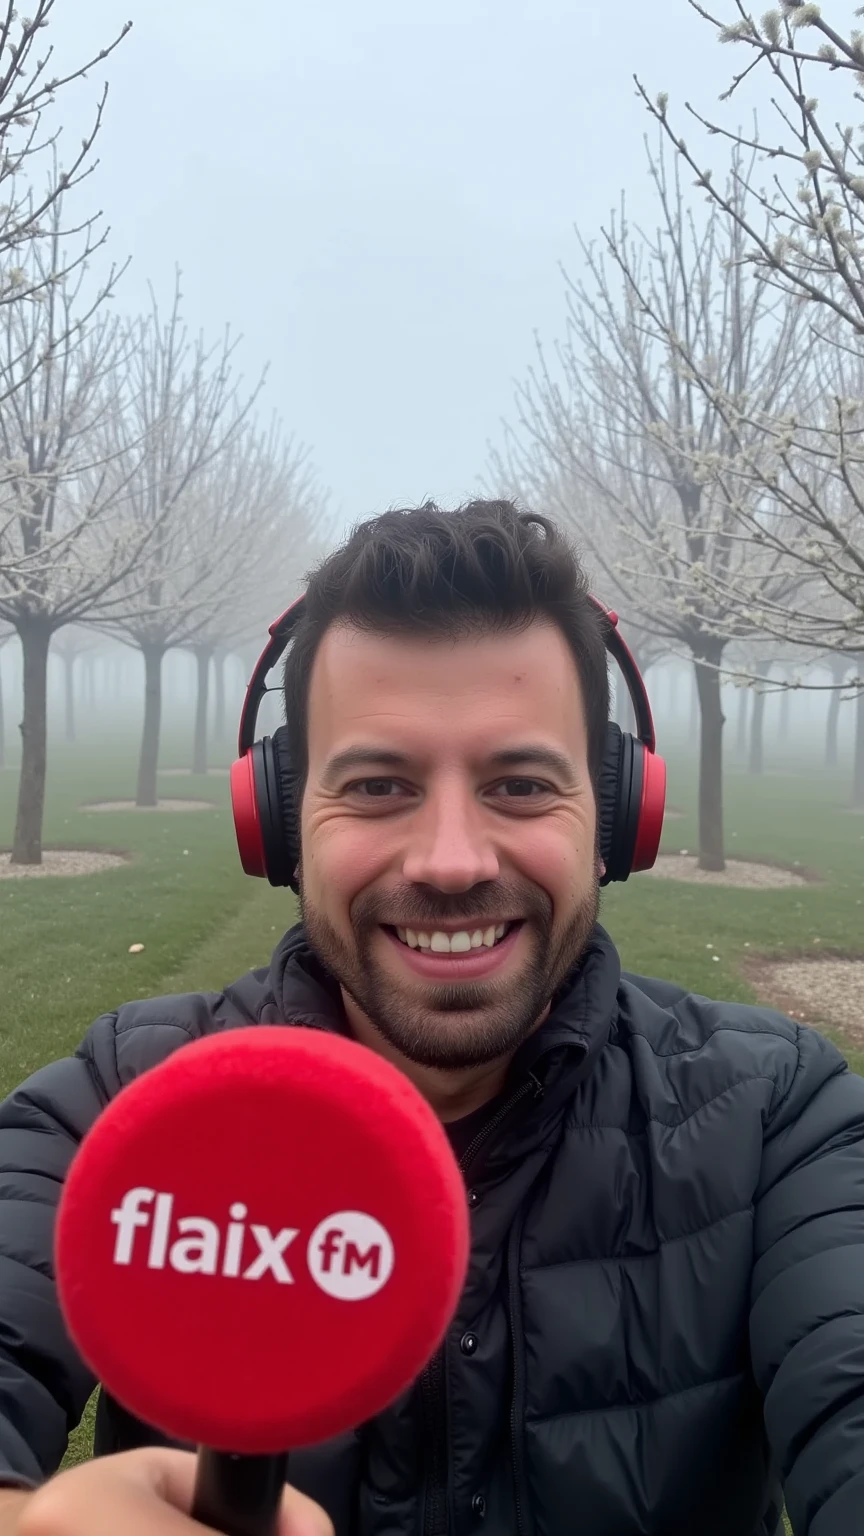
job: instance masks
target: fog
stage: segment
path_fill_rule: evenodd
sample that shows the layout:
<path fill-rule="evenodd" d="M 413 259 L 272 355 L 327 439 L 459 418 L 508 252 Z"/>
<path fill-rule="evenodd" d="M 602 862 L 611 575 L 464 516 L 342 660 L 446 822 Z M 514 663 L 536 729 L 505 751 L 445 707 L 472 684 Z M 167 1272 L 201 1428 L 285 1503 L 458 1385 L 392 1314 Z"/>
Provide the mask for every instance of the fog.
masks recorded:
<path fill-rule="evenodd" d="M 126 308 L 147 306 L 147 281 L 167 296 L 176 262 L 183 269 L 186 318 L 212 332 L 227 323 L 244 334 L 243 358 L 250 378 L 269 360 L 268 402 L 312 449 L 341 524 L 397 503 L 433 496 L 445 502 L 472 492 L 533 351 L 535 329 L 551 341 L 563 328 L 564 294 L 558 263 L 575 263 L 574 220 L 593 234 L 626 187 L 631 215 L 654 221 L 641 141 L 651 122 L 634 92 L 633 71 L 682 107 L 698 70 L 701 103 L 711 106 L 725 84 L 729 58 L 683 0 L 619 0 L 613 11 L 555 0 L 444 0 L 407 6 L 398 0 L 322 0 L 304 7 L 266 0 L 242 14 L 226 0 L 149 0 L 145 7 L 118 0 L 63 1 L 53 15 L 51 35 L 60 58 L 76 59 L 110 39 L 129 15 L 134 28 L 104 68 L 111 83 L 96 171 L 86 194 L 106 211 L 113 259 L 133 258 L 117 299 Z M 96 70 L 74 100 L 84 123 L 98 77 Z M 64 98 L 64 119 L 75 126 L 70 95 Z"/>
<path fill-rule="evenodd" d="M 49 661 L 48 740 L 58 745 L 73 739 L 86 750 L 88 744 L 105 743 L 133 751 L 138 748 L 143 712 L 143 663 L 140 655 L 124 645 L 105 643 L 75 660 L 72 673 L 72 707 L 70 716 L 66 663 L 58 654 Z M 800 668 L 802 680 L 818 687 L 765 693 L 763 728 L 765 771 L 778 771 L 787 761 L 797 769 L 818 770 L 825 767 L 827 725 L 831 694 L 823 687 L 831 681 L 825 670 Z M 652 665 L 645 676 L 658 734 L 658 750 L 684 758 L 695 752 L 698 738 L 698 707 L 691 668 L 681 660 Z M 192 720 L 197 694 L 197 666 L 192 653 L 170 652 L 163 665 L 163 738 L 171 747 L 162 753 L 161 767 L 189 767 L 192 751 Z M 208 754 L 211 766 L 226 766 L 234 756 L 239 716 L 256 646 L 251 646 L 246 656 L 228 655 L 224 665 L 224 709 L 218 708 L 215 667 L 211 667 Z M 755 690 L 726 685 L 723 690 L 726 768 L 747 771 Z M 4 702 L 6 763 L 18 763 L 17 724 L 22 708 L 20 647 L 15 639 L 0 650 L 0 677 Z M 836 773 L 851 775 L 857 702 L 844 697 L 838 710 Z M 282 721 L 280 698 L 276 692 L 263 700 L 257 734 L 271 733 Z M 613 712 L 625 727 L 633 726 L 623 686 L 613 674 Z M 278 669 L 270 678 L 271 688 L 278 684 Z"/>

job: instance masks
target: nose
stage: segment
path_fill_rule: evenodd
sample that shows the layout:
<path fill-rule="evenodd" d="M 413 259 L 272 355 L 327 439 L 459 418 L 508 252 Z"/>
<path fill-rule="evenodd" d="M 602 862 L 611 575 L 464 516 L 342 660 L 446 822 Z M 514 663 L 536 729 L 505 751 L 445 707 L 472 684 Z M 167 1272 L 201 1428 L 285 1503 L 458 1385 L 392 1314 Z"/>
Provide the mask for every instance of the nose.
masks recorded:
<path fill-rule="evenodd" d="M 403 862 L 403 876 L 410 883 L 425 884 L 444 892 L 457 893 L 467 891 L 479 883 L 498 878 L 500 871 L 499 861 L 483 811 L 467 786 L 451 783 L 428 792 L 418 813 L 411 817 L 408 846 Z"/>

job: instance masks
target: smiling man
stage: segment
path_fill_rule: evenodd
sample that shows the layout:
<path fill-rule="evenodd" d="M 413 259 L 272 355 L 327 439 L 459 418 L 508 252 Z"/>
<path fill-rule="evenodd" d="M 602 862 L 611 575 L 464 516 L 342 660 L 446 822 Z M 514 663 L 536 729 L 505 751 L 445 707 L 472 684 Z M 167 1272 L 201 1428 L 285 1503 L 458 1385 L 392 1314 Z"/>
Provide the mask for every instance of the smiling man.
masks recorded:
<path fill-rule="evenodd" d="M 52 1477 L 92 1385 L 62 1328 L 51 1279 L 49 1215 L 79 1138 L 119 1086 L 202 1033 L 274 1022 L 348 1034 L 395 1062 L 435 1107 L 462 1166 L 472 1224 L 472 1262 L 447 1343 L 411 1391 L 388 1411 L 340 1440 L 293 1454 L 280 1536 L 327 1530 L 327 1517 L 341 1536 L 781 1536 L 783 1489 L 797 1536 L 846 1536 L 864 1528 L 864 1086 L 826 1040 L 776 1013 L 692 996 L 671 980 L 622 974 L 614 942 L 597 922 L 609 797 L 616 785 L 607 757 L 608 678 L 603 625 L 574 551 L 551 523 L 498 501 L 443 512 L 433 505 L 388 513 L 363 525 L 313 573 L 284 670 L 286 718 L 278 756 L 286 847 L 299 831 L 300 923 L 281 939 L 270 964 L 219 992 L 130 1003 L 96 1021 L 74 1058 L 42 1069 L 0 1107 L 0 1483 L 0 1535 L 87 1536 L 116 1530 L 136 1536 L 190 1536 L 191 1460 L 101 1394 L 94 1464 Z"/>

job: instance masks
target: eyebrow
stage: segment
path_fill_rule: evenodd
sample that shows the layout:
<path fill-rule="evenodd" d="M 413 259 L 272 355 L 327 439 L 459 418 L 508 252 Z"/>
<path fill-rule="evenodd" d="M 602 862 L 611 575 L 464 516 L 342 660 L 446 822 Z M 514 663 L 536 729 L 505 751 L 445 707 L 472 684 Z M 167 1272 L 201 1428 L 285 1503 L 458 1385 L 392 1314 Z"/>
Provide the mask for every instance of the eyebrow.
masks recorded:
<path fill-rule="evenodd" d="M 325 764 L 321 778 L 324 786 L 331 786 L 344 772 L 365 768 L 405 769 L 411 765 L 412 759 L 407 753 L 372 745 L 355 745 L 335 754 Z M 492 767 L 516 769 L 528 767 L 543 768 L 554 773 L 569 784 L 575 782 L 577 775 L 572 762 L 566 754 L 541 744 L 526 743 L 521 745 L 499 750 L 491 754 L 487 761 Z"/>

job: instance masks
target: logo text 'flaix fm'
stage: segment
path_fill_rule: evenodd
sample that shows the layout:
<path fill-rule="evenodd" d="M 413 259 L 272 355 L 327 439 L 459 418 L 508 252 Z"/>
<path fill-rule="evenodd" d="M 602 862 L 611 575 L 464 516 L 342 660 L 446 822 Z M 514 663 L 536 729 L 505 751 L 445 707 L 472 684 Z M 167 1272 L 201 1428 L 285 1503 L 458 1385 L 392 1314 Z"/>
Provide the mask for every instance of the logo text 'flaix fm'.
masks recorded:
<path fill-rule="evenodd" d="M 301 1230 L 287 1226 L 276 1231 L 263 1224 L 248 1221 L 248 1207 L 239 1201 L 230 1206 L 225 1227 L 208 1217 L 193 1215 L 174 1217 L 174 1195 L 141 1186 L 128 1190 L 110 1216 L 117 1229 L 113 1257 L 114 1264 L 125 1267 L 141 1260 L 146 1244 L 135 1239 L 149 1229 L 144 1265 L 151 1270 L 170 1269 L 181 1274 L 219 1275 L 226 1278 L 256 1281 L 268 1277 L 282 1286 L 294 1284 L 290 1251 Z M 311 1279 L 327 1294 L 341 1300 L 363 1300 L 375 1294 L 388 1282 L 394 1266 L 394 1247 L 387 1230 L 374 1218 L 359 1211 L 341 1211 L 324 1218 L 314 1229 L 306 1245 L 306 1262 Z"/>

